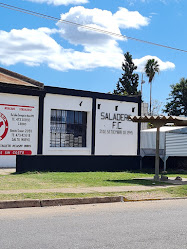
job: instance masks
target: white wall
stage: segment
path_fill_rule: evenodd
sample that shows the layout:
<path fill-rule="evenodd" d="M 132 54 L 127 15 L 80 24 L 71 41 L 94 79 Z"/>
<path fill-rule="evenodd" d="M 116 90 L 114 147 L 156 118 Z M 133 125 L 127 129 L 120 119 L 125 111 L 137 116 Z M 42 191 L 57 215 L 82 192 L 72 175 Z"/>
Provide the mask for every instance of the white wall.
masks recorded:
<path fill-rule="evenodd" d="M 39 97 L 35 96 L 27 96 L 23 95 L 11 94 L 0 93 L 0 167 L 16 167 L 16 154 L 30 154 L 34 155 L 37 154 L 38 136 L 38 113 Z"/>
<path fill-rule="evenodd" d="M 187 156 L 187 134 L 171 133 L 166 133 L 166 156 Z"/>
<path fill-rule="evenodd" d="M 128 115 L 138 115 L 138 104 L 136 103 L 109 100 L 105 100 L 97 99 L 96 104 L 96 126 L 95 149 L 95 155 L 137 155 L 137 147 L 138 131 L 138 127 L 137 123 L 133 123 L 132 121 L 128 121 L 125 117 Z M 118 106 L 118 111 L 114 111 L 116 106 Z M 100 109 L 98 109 L 98 104 L 100 105 Z M 135 108 L 133 113 L 132 108 Z M 115 120 L 115 116 L 117 119 L 119 120 Z"/>
<path fill-rule="evenodd" d="M 156 128 L 152 128 L 154 129 L 150 129 L 141 131 L 141 141 L 140 145 L 141 149 L 156 149 Z M 160 131 L 159 148 L 160 149 L 165 149 L 165 134 L 167 133 Z"/>
<path fill-rule="evenodd" d="M 43 154 L 46 155 L 91 155 L 91 149 L 92 127 L 92 100 L 91 98 L 87 98 L 74 96 L 69 96 L 54 94 L 46 94 L 46 96 L 44 100 L 44 128 L 43 135 L 44 133 L 43 140 Z M 87 112 L 87 132 L 86 147 L 62 147 L 58 148 L 50 147 L 50 125 L 51 109 L 82 111 Z M 80 105 L 81 102 L 81 107 Z"/>

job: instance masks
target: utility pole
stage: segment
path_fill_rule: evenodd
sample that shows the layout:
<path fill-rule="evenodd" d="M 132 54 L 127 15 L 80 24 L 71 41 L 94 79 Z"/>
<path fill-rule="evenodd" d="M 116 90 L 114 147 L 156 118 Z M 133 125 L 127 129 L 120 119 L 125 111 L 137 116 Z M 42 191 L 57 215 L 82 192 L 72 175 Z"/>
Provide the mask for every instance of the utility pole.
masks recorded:
<path fill-rule="evenodd" d="M 143 79 L 143 72 L 142 74 L 141 87 L 141 96 L 142 94 L 142 86 L 145 82 Z"/>

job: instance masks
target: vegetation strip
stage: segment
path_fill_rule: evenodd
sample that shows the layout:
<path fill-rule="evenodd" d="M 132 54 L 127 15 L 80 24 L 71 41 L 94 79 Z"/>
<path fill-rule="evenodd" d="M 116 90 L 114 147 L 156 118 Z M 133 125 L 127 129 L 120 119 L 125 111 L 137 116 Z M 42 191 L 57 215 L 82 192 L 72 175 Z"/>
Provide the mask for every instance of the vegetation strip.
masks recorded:
<path fill-rule="evenodd" d="M 166 183 L 154 182 L 150 180 L 144 180 L 139 178 L 146 178 L 153 177 L 154 174 L 130 172 L 126 171 L 127 172 L 79 172 L 75 173 L 55 172 L 30 172 L 22 174 L 15 174 L 15 173 L 8 175 L 0 175 L 0 190 L 4 190 L 35 189 L 48 189 L 52 188 L 85 187 L 90 187 L 113 186 L 129 186 L 133 185 L 136 186 L 140 185 L 149 186 L 162 186 L 168 184 Z M 179 175 L 183 178 L 187 178 L 187 173 Z M 179 174 L 168 174 L 169 177 L 175 177 Z"/>

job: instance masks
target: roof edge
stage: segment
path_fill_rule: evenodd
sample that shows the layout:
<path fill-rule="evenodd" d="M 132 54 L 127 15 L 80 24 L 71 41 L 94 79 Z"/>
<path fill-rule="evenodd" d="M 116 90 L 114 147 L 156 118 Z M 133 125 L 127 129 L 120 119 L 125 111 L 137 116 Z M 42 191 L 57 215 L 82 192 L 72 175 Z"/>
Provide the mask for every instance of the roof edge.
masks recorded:
<path fill-rule="evenodd" d="M 32 79 L 23 75 L 17 73 L 6 69 L 1 67 L 0 68 L 0 73 L 2 73 L 18 79 L 34 85 L 35 86 L 36 86 L 43 89 L 44 88 L 44 84 L 38 81 Z"/>

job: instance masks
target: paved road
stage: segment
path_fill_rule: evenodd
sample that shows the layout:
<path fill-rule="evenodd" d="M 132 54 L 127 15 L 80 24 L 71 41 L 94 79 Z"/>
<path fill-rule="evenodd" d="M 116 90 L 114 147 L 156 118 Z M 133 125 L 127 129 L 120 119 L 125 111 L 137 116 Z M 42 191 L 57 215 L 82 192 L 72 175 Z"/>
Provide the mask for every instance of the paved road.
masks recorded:
<path fill-rule="evenodd" d="M 20 249 L 24 248 L 31 249 L 90 249 L 145 249 L 147 248 L 152 249 L 187 249 L 187 200 L 163 201 L 145 202 L 106 204 L 56 207 L 0 210 L 0 248 L 5 249 Z"/>

